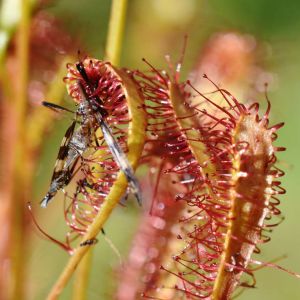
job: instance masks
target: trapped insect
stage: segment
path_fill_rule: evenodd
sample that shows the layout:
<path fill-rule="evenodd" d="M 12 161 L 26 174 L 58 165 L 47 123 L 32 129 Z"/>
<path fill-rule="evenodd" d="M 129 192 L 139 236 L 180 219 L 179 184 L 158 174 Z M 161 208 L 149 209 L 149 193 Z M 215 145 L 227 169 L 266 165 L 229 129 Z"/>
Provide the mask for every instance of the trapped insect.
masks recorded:
<path fill-rule="evenodd" d="M 105 120 L 108 116 L 108 112 L 104 107 L 104 100 L 97 95 L 98 81 L 96 84 L 88 75 L 85 68 L 84 63 L 81 61 L 75 64 L 79 77 L 76 82 L 76 96 L 71 90 L 70 94 L 72 98 L 80 99 L 78 107 L 75 113 L 75 119 L 67 130 L 59 150 L 52 177 L 49 189 L 46 195 L 41 202 L 41 207 L 46 207 L 51 199 L 55 196 L 57 192 L 65 187 L 72 179 L 81 166 L 76 169 L 77 162 L 83 159 L 83 155 L 89 148 L 93 140 L 99 147 L 96 131 L 100 128 L 105 141 L 113 157 L 120 169 L 124 172 L 130 187 L 131 191 L 135 196 L 139 204 L 141 204 L 141 199 L 139 186 L 133 170 L 127 159 L 126 155 L 116 140 L 111 129 Z M 43 104 L 55 110 L 68 110 L 54 104 L 44 102 Z M 77 122 L 79 125 L 75 130 Z"/>

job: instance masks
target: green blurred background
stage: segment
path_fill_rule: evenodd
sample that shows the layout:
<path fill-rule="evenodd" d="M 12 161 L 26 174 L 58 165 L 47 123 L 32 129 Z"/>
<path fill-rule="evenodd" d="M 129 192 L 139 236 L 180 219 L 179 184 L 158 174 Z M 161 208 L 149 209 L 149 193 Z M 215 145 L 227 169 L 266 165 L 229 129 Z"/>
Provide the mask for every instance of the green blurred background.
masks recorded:
<path fill-rule="evenodd" d="M 279 155 L 279 166 L 287 173 L 283 180 L 283 185 L 287 190 L 287 194 L 280 198 L 282 202 L 280 207 L 286 219 L 271 235 L 272 241 L 261 247 L 263 252 L 257 258 L 262 261 L 269 261 L 287 254 L 287 259 L 280 260 L 277 264 L 300 273 L 300 203 L 299 199 L 300 191 L 300 129 L 300 1 L 260 0 L 212 0 L 208 1 L 194 0 L 129 0 L 126 29 L 121 65 L 131 68 L 145 68 L 140 59 L 144 57 L 160 68 L 166 68 L 164 57 L 166 53 L 177 59 L 182 47 L 184 33 L 189 37 L 183 72 L 183 78 L 195 64 L 203 46 L 210 36 L 217 32 L 232 31 L 253 35 L 265 50 L 260 56 L 261 63 L 265 69 L 273 74 L 277 83 L 271 86 L 269 95 L 272 102 L 272 123 L 286 121 L 285 127 L 280 130 L 279 139 L 275 144 L 287 147 L 287 151 Z M 82 49 L 91 56 L 103 58 L 110 6 L 110 0 L 94 0 L 84 1 L 62 0 L 52 2 L 46 10 L 59 18 L 66 30 L 81 41 Z M 30 242 L 28 282 L 28 291 L 29 299 L 44 299 L 68 259 L 67 255 L 58 247 L 34 234 Z M 287 273 L 271 268 L 266 268 L 256 272 L 257 284 L 256 289 L 247 289 L 238 299 L 300 299 L 300 281 Z M 96 246 L 88 295 L 88 299 L 112 299 L 118 258 L 105 241 L 100 238 L 100 242 Z M 59 145 L 62 137 L 70 120 L 66 118 L 58 121 L 45 143 L 40 162 L 36 173 L 35 184 L 34 202 L 38 203 L 46 192 Z M 107 234 L 125 258 L 130 245 L 131 238 L 138 223 L 139 210 L 133 201 L 129 201 L 128 208 L 120 208 L 116 210 L 105 229 Z M 38 220 L 48 232 L 63 238 L 64 226 L 60 202 L 58 198 L 47 209 L 39 212 Z M 71 283 L 60 299 L 71 299 Z"/>

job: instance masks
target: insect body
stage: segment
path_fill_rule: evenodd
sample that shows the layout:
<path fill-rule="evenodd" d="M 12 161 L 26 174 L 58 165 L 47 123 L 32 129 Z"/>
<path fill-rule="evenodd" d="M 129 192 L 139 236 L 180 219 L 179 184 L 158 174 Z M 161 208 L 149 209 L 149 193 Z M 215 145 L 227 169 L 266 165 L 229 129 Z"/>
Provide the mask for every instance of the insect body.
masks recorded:
<path fill-rule="evenodd" d="M 75 168 L 78 161 L 89 147 L 92 139 L 92 133 L 96 132 L 97 128 L 101 129 L 105 141 L 112 155 L 120 169 L 124 172 L 132 192 L 136 197 L 140 204 L 141 200 L 138 182 L 134 175 L 134 171 L 129 163 L 125 154 L 115 138 L 110 128 L 105 119 L 109 113 L 102 107 L 103 101 L 95 93 L 96 88 L 93 84 L 85 70 L 84 63 L 80 62 L 76 64 L 76 68 L 81 78 L 77 80 L 77 95 L 81 100 L 78 108 L 75 114 L 76 121 L 73 122 L 66 132 L 60 148 L 51 181 L 49 190 L 41 202 L 41 207 L 46 207 L 49 202 L 59 190 L 68 185 L 76 172 Z M 79 127 L 75 130 L 76 123 L 79 118 Z M 58 109 L 57 105 L 53 105 L 53 109 Z M 90 91 L 89 95 L 86 90 Z M 48 102 L 47 106 L 51 106 Z M 97 137 L 95 139 L 97 145 Z"/>
<path fill-rule="evenodd" d="M 46 207 L 49 201 L 56 195 L 57 191 L 65 187 L 71 180 L 73 176 L 76 165 L 79 159 L 88 147 L 89 141 L 89 129 L 88 125 L 83 122 L 75 131 L 76 120 L 71 125 L 67 130 L 60 147 L 59 151 L 55 165 L 50 185 L 49 190 L 44 198 L 42 199 L 41 204 L 42 207 Z"/>

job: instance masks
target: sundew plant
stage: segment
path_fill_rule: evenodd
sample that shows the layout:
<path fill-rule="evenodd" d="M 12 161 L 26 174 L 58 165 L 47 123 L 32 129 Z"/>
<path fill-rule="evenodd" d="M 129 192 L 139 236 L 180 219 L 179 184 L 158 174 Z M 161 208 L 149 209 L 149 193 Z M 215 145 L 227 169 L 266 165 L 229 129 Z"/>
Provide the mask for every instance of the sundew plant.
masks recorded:
<path fill-rule="evenodd" d="M 242 6 L 234 1 L 223 3 L 216 1 L 155 1 L 97 0 L 80 3 L 68 1 L 23 1 L 2 1 L 0 34 L 1 88 L 0 118 L 1 124 L 0 230 L 1 234 L 0 263 L 0 299 L 155 299 L 160 300 L 191 299 L 296 299 L 299 292 L 299 269 L 298 208 L 296 179 L 298 170 L 298 89 L 294 79 L 300 63 L 297 53 L 300 43 L 297 33 L 299 4 L 284 5 L 278 1 L 255 3 L 247 0 Z"/>

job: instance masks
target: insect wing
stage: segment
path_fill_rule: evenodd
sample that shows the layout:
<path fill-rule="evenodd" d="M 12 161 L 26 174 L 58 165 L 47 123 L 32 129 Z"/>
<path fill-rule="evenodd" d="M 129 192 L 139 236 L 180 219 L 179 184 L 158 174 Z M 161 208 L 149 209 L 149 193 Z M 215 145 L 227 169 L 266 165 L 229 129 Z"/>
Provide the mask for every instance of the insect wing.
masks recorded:
<path fill-rule="evenodd" d="M 70 143 L 73 136 L 76 122 L 74 121 L 71 125 L 67 130 L 60 146 L 52 177 L 50 185 L 48 192 L 41 202 L 41 207 L 46 207 L 49 201 L 54 197 L 58 190 L 59 190 L 69 183 L 71 179 L 73 171 L 74 171 L 74 167 L 78 159 L 78 155 L 73 157 L 71 165 L 70 163 L 66 168 L 65 163 L 69 155 Z"/>
<path fill-rule="evenodd" d="M 73 135 L 75 127 L 76 122 L 74 120 L 71 125 L 67 130 L 60 146 L 59 150 L 55 164 L 53 173 L 51 181 L 55 180 L 63 170 L 65 162 L 68 156 L 69 149 L 69 145 Z"/>
<path fill-rule="evenodd" d="M 116 141 L 110 128 L 107 124 L 103 119 L 100 113 L 96 113 L 96 115 L 95 116 L 99 124 L 105 140 L 113 156 L 121 170 L 123 171 L 126 177 L 131 189 L 131 191 L 135 196 L 136 197 L 139 204 L 141 205 L 141 194 L 139 185 L 137 180 L 134 174 L 134 172 L 124 152 Z"/>

